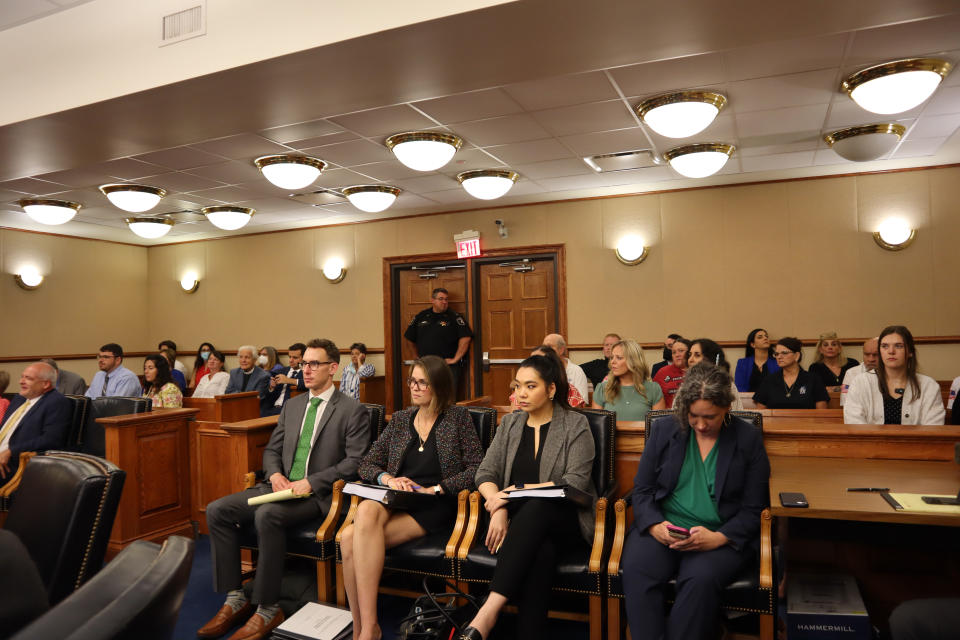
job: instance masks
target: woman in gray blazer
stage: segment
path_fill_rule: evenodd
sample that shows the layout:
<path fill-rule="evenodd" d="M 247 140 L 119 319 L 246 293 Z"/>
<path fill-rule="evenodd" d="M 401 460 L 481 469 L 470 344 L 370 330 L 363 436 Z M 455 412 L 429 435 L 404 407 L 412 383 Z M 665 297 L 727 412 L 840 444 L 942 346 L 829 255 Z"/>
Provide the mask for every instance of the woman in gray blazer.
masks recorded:
<path fill-rule="evenodd" d="M 579 508 L 567 500 L 556 498 L 533 498 L 508 502 L 504 490 L 566 484 L 595 496 L 591 475 L 595 453 L 594 440 L 585 416 L 570 410 L 567 400 L 569 386 L 564 372 L 552 358 L 532 355 L 520 364 L 513 386 L 520 411 L 504 417 L 476 475 L 476 484 L 485 501 L 490 520 L 484 544 L 498 558 L 487 601 L 461 636 L 467 640 L 481 640 L 488 637 L 503 607 L 510 601 L 519 607 L 517 636 L 529 640 L 541 637 L 546 621 L 551 580 L 558 548 L 589 542 L 593 536 L 592 508 Z"/>

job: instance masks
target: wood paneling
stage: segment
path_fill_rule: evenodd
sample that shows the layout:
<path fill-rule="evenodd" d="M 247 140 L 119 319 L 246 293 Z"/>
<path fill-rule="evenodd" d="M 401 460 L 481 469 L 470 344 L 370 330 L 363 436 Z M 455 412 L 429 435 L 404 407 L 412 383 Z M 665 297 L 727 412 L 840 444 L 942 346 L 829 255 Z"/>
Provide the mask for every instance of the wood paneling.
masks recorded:
<path fill-rule="evenodd" d="M 197 420 L 217 422 L 235 422 L 259 417 L 259 401 L 257 392 L 251 391 L 217 396 L 213 398 L 183 398 L 183 406 L 198 409 Z"/>

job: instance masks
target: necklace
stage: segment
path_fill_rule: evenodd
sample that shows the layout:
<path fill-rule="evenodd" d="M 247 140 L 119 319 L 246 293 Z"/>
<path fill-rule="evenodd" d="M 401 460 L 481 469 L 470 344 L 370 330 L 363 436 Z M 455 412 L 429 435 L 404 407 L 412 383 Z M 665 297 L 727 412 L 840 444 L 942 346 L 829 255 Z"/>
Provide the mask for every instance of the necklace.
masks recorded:
<path fill-rule="evenodd" d="M 418 449 L 419 453 L 424 451 L 425 440 L 429 437 L 429 431 L 426 438 L 422 437 L 420 434 L 420 428 L 418 428 L 417 421 L 419 420 L 421 423 L 421 428 L 424 421 L 420 419 L 420 413 L 418 412 L 415 418 L 414 423 L 414 428 L 417 435 L 419 441 L 419 445 Z"/>

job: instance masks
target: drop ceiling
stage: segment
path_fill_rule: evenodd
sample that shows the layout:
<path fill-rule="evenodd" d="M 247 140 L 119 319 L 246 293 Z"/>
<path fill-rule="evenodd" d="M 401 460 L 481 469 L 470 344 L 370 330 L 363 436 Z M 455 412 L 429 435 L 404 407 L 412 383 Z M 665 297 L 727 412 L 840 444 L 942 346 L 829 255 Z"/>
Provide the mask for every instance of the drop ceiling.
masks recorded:
<path fill-rule="evenodd" d="M 0 127 L 0 225 L 148 245 L 444 211 L 740 182 L 960 163 L 960 72 L 955 70 L 927 103 L 889 119 L 866 112 L 837 90 L 842 78 L 863 67 L 905 57 L 938 56 L 960 64 L 960 4 L 953 2 L 797 3 L 741 2 L 737 3 L 693 2 L 650 8 L 650 3 L 527 0 L 359 38 L 35 119 Z M 165 188 L 170 193 L 151 214 L 194 212 L 208 205 L 233 204 L 258 210 L 246 228 L 227 233 L 188 213 L 161 241 L 140 240 L 125 228 L 124 216 L 97 191 L 97 184 L 131 180 Z M 259 155 L 300 152 L 323 159 L 331 165 L 303 194 L 361 184 L 387 183 L 404 189 L 397 202 L 383 214 L 365 214 L 334 197 L 297 197 L 268 183 L 251 163 Z M 707 131 L 685 140 L 666 139 L 641 126 L 632 109 L 644 98 L 666 91 L 704 87 L 724 93 L 730 102 Z M 582 157 L 646 149 L 657 155 L 676 145 L 710 141 L 734 143 L 738 150 L 719 175 L 705 180 L 686 180 L 665 166 L 596 173 Z M 382 144 L 388 135 L 413 129 L 436 129 L 458 133 L 466 142 L 449 166 L 423 174 L 402 166 Z M 822 136 L 840 127 L 895 121 L 908 128 L 903 140 L 886 158 L 870 163 L 848 163 L 828 148 Z M 459 187 L 454 175 L 469 169 L 510 167 L 522 176 L 507 196 L 492 203 L 475 200 Z M 14 203 L 22 197 L 50 197 L 84 204 L 74 221 L 58 227 L 37 226 Z M 854 11 L 869 6 L 868 16 Z"/>

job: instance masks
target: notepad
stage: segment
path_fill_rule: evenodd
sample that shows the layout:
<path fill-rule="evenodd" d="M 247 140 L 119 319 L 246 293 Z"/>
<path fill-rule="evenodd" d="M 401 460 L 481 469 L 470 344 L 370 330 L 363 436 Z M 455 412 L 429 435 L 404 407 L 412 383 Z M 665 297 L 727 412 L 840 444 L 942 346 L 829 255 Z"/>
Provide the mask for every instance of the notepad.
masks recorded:
<path fill-rule="evenodd" d="M 352 633 L 352 617 L 349 610 L 318 603 L 308 603 L 275 629 L 274 636 L 292 640 L 338 640 L 349 637 Z"/>
<path fill-rule="evenodd" d="M 923 502 L 922 496 L 940 497 L 947 498 L 956 498 L 956 495 L 943 495 L 911 493 L 895 493 L 891 492 L 890 495 L 903 506 L 903 511 L 908 512 L 919 512 L 935 514 L 949 514 L 960 515 L 960 505 L 936 505 Z"/>

